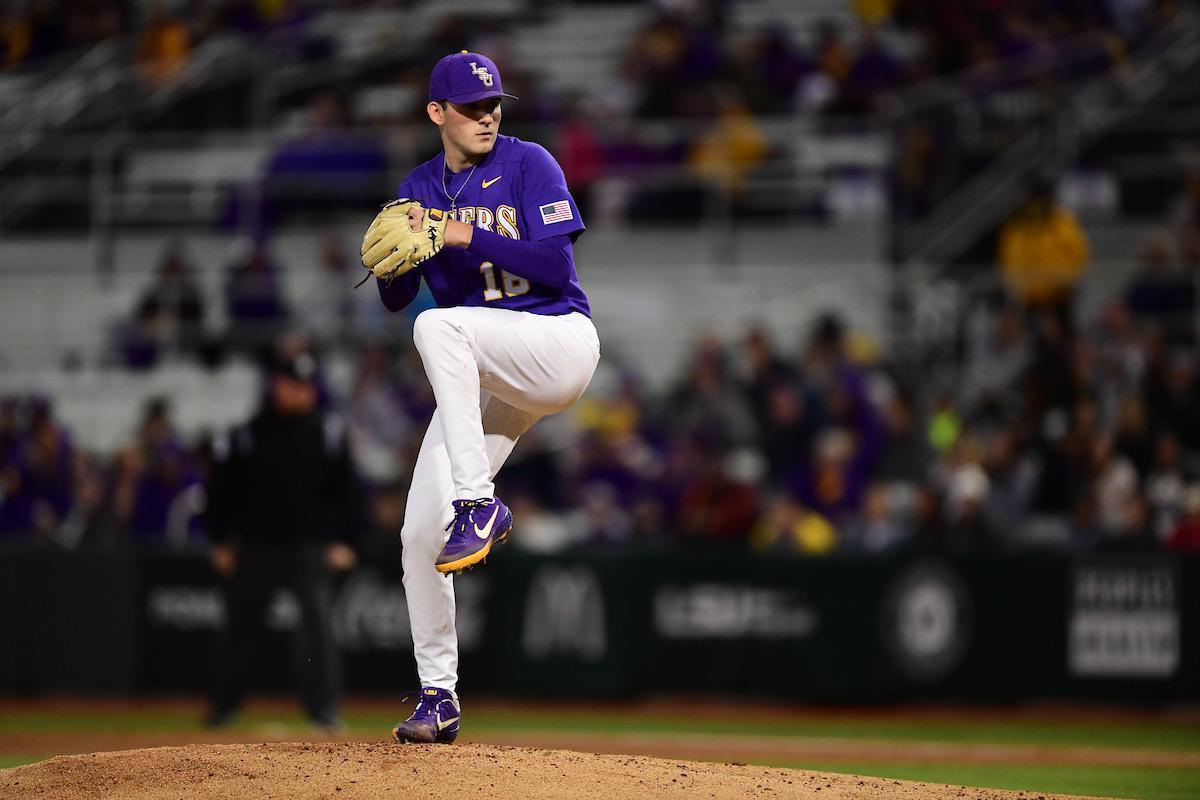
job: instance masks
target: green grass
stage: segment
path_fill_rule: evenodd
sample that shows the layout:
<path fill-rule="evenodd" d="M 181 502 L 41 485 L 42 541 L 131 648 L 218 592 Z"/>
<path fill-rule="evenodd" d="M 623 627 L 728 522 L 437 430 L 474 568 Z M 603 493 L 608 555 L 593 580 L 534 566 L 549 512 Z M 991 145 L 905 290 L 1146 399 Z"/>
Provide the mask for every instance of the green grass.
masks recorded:
<path fill-rule="evenodd" d="M 118 714 L 110 714 L 99 711 L 79 712 L 11 713 L 0 714 L 0 732 L 55 732 L 84 731 L 88 732 L 107 731 L 131 733 L 196 730 L 199 726 L 200 715 L 181 712 L 155 711 L 123 711 Z"/>
<path fill-rule="evenodd" d="M 1200 750 L 1200 726 L 1163 723 L 1096 722 L 1087 724 L 1019 721 L 976 722 L 903 720 L 869 716 L 833 718 L 822 715 L 794 720 L 765 720 L 754 723 L 753 734 L 763 736 L 914 741 L 1127 748 L 1149 750 Z M 604 712 L 513 712 L 483 708 L 472 713 L 468 705 L 467 716 L 471 728 L 488 732 L 511 730 L 613 734 L 629 732 L 693 733 L 729 735 L 729 725 L 723 720 Z M 124 711 L 117 715 L 98 712 L 7 713 L 0 716 L 0 732 L 110 731 L 128 732 L 184 731 L 197 729 L 200 716 L 195 712 L 152 709 Z M 398 704 L 392 710 L 356 711 L 346 714 L 346 722 L 355 730 L 388 729 L 406 710 Z M 302 730 L 307 727 L 300 714 L 253 711 L 240 717 L 235 729 L 248 730 L 263 724 L 281 724 Z"/>
<path fill-rule="evenodd" d="M 976 723 L 970 722 L 929 722 L 866 718 L 831 719 L 818 717 L 804 720 L 755 722 L 752 732 L 756 735 L 848 739 L 888 739 L 906 741 L 1107 747 L 1146 749 L 1200 750 L 1200 726 L 1155 724 L 1099 723 L 1086 724 L 1015 722 Z M 616 733 L 629 731 L 675 733 L 684 732 L 729 735 L 729 725 L 726 721 L 715 720 L 594 714 L 558 714 L 544 716 L 485 711 L 467 718 L 471 726 L 484 730 L 570 730 L 576 732 Z M 372 723 L 384 724 L 384 718 L 370 715 Z M 355 716 L 351 722 L 367 721 L 368 715 Z"/>
<path fill-rule="evenodd" d="M 1151 767 L 958 765 L 935 765 L 900 763 L 819 762 L 772 762 L 771 766 L 865 775 L 914 781 L 989 788 L 1128 798 L 1143 800 L 1194 800 L 1200 796 L 1200 769 Z"/>
<path fill-rule="evenodd" d="M 0 755 L 0 769 L 13 767 L 36 762 L 51 756 L 6 756 Z"/>

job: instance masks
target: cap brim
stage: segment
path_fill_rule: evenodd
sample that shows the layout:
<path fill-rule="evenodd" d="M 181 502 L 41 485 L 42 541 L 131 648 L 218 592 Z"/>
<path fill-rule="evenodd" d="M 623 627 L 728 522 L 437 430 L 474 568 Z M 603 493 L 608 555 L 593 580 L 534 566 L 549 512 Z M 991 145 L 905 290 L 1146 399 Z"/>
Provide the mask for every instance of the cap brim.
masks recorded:
<path fill-rule="evenodd" d="M 476 92 L 466 93 L 452 96 L 445 98 L 446 101 L 457 104 L 467 104 L 485 99 L 500 97 L 506 97 L 517 101 L 519 98 L 513 95 L 493 90 L 482 90 Z"/>

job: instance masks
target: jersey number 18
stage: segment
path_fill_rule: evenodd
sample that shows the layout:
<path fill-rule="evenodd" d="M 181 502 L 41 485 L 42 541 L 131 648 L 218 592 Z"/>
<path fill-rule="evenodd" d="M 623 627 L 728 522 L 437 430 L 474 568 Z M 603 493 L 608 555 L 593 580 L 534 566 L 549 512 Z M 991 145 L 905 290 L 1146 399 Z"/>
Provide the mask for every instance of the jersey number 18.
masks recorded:
<path fill-rule="evenodd" d="M 495 274 L 496 269 L 493 263 L 489 261 L 483 261 L 480 267 L 485 286 L 483 296 L 485 301 L 489 302 L 498 300 L 504 297 L 511 297 L 525 294 L 529 291 L 531 284 L 527 279 L 514 275 L 503 270 L 499 270 L 503 287 L 503 292 L 497 285 Z"/>

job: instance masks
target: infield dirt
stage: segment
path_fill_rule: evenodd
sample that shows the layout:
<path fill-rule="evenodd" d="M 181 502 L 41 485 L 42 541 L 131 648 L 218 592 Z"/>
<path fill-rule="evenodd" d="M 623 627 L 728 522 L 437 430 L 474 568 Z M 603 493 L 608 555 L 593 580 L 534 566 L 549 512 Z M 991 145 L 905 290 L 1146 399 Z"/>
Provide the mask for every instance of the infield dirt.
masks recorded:
<path fill-rule="evenodd" d="M 817 800 L 905 800 L 953 798 L 957 800 L 1049 800 L 1066 796 L 948 786 L 755 766 L 476 744 L 431 746 L 352 742 L 274 743 L 250 744 L 206 744 L 63 756 L 0 771 L 0 798 L 175 800 L 195 798 L 285 798 L 303 800 L 322 798 L 526 798 L 606 800 L 610 798 L 813 798 Z"/>

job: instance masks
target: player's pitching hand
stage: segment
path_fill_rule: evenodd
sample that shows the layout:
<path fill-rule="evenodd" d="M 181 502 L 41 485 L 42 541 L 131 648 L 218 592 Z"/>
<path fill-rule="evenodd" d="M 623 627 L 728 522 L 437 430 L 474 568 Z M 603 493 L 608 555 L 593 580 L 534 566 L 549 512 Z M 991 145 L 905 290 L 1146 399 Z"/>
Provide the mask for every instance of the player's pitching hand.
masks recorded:
<path fill-rule="evenodd" d="M 442 250 L 445 245 L 445 230 L 449 215 L 438 209 L 425 210 L 416 200 L 403 198 L 387 204 L 378 214 L 364 236 L 361 252 L 363 265 L 378 278 L 391 280 L 402 275 Z"/>
<path fill-rule="evenodd" d="M 425 208 L 418 204 L 412 204 L 408 210 L 408 217 L 410 229 L 414 232 L 419 231 L 424 223 L 425 213 Z"/>
<path fill-rule="evenodd" d="M 449 247 L 464 249 L 470 246 L 474 227 L 451 218 L 446 221 L 443 234 L 444 246 Z M 425 224 L 426 210 L 418 204 L 409 210 L 410 228 L 415 232 L 420 231 Z"/>

